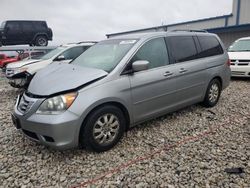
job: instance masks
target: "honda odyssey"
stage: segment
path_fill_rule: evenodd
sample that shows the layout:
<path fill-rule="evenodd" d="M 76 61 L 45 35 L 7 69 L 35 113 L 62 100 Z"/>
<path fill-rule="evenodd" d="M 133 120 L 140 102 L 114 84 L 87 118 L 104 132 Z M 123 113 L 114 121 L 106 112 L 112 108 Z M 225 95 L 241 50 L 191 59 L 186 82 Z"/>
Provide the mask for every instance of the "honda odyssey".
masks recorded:
<path fill-rule="evenodd" d="M 216 105 L 223 90 L 229 85 L 230 77 L 229 57 L 220 40 L 216 35 L 203 32 L 171 31 L 173 32 L 157 32 L 122 36 L 102 41 L 91 47 L 69 64 L 53 64 L 37 73 L 32 80 L 26 92 L 21 96 L 17 100 L 12 117 L 15 126 L 31 139 L 48 146 L 58 149 L 65 149 L 80 146 L 99 152 L 105 151 L 117 144 L 126 130 L 131 127 L 148 120 L 196 103 L 202 102 L 207 107 L 212 107 Z"/>

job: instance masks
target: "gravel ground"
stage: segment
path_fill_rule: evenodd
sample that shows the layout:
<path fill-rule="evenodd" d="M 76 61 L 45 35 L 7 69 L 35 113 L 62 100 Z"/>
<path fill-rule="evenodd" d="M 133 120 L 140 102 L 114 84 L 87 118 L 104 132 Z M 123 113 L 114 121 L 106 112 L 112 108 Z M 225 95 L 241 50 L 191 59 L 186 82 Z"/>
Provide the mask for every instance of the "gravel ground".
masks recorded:
<path fill-rule="evenodd" d="M 33 142 L 28 139 L 15 129 L 11 122 L 10 115 L 18 90 L 13 89 L 9 86 L 4 78 L 0 78 L 0 187 L 78 187 L 82 186 L 95 187 L 204 187 L 250 187 L 250 121 L 249 117 L 250 107 L 250 80 L 233 80 L 229 88 L 224 91 L 220 101 L 216 107 L 209 109 L 204 108 L 199 105 L 194 105 L 190 107 L 143 124 L 127 132 L 122 141 L 114 148 L 107 152 L 98 154 L 80 150 L 56 151 Z M 225 172 L 225 168 L 242 168 L 244 172 L 239 174 L 230 174 Z"/>

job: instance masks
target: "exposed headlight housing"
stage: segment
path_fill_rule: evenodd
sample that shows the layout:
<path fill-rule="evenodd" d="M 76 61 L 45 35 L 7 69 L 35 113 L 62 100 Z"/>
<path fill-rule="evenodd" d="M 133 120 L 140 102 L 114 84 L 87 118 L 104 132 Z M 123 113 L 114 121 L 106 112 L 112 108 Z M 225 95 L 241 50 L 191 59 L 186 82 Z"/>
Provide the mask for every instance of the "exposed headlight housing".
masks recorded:
<path fill-rule="evenodd" d="M 77 92 L 73 92 L 71 93 L 65 94 L 53 97 L 45 100 L 40 106 L 36 113 L 39 114 L 60 114 L 68 109 L 72 104 L 77 96 Z"/>
<path fill-rule="evenodd" d="M 14 69 L 14 74 L 18 74 L 24 72 L 28 70 L 28 68 L 16 68 L 18 69 Z"/>

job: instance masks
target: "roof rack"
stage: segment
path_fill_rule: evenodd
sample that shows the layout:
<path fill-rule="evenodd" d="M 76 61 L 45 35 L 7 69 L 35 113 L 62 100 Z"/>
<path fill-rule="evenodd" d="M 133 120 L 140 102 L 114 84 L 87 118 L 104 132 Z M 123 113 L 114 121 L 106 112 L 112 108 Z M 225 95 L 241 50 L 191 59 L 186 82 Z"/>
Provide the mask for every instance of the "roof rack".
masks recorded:
<path fill-rule="evenodd" d="M 179 32 L 183 31 L 188 32 L 198 32 L 209 33 L 205 30 L 190 30 L 186 29 L 188 30 L 184 29 L 177 29 L 175 30 L 170 30 L 170 32 Z"/>

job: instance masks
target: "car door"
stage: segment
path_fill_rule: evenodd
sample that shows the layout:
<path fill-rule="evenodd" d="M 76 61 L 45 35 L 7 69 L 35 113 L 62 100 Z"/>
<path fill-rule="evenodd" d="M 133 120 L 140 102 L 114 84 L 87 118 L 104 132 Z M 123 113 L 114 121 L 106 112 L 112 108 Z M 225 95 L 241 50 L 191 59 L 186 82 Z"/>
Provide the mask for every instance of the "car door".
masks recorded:
<path fill-rule="evenodd" d="M 22 30 L 19 23 L 20 22 L 10 21 L 6 23 L 5 30 L 6 44 L 21 44 L 23 42 L 22 35 Z"/>
<path fill-rule="evenodd" d="M 169 59 L 165 41 L 163 37 L 149 40 L 138 50 L 131 60 L 130 64 L 138 60 L 146 60 L 149 62 L 149 66 L 148 70 L 136 72 L 129 76 L 131 87 L 132 105 L 133 107 L 134 121 L 138 122 L 146 120 L 158 115 L 171 109 L 176 101 L 175 94 L 175 82 L 174 78 L 175 68 L 174 66 L 169 64 Z"/>
<path fill-rule="evenodd" d="M 25 22 L 21 22 L 22 33 L 24 42 L 27 43 L 31 43 L 33 39 L 34 33 L 33 35 L 34 31 L 34 28 L 32 22 L 23 21 Z"/>
<path fill-rule="evenodd" d="M 198 45 L 196 36 L 190 36 L 175 36 L 167 37 L 167 43 L 169 48 L 171 52 L 171 56 L 174 60 L 177 71 L 176 79 L 176 95 L 175 95 L 178 100 L 177 106 L 180 108 L 194 103 L 202 100 L 205 85 L 208 73 L 206 67 L 206 63 L 202 59 L 198 58 L 199 46 Z"/>

